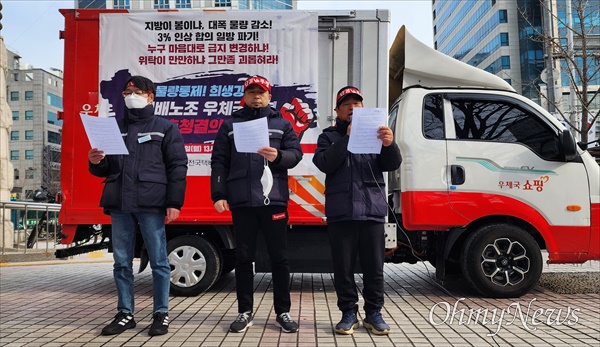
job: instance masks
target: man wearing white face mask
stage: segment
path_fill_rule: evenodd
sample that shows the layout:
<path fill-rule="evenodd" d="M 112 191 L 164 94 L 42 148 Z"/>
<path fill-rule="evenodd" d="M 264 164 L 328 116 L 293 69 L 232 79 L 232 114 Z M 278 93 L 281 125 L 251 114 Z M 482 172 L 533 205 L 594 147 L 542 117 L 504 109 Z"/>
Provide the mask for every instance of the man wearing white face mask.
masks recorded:
<path fill-rule="evenodd" d="M 224 121 L 219 130 L 214 142 L 211 161 L 211 197 L 218 212 L 231 210 L 236 244 L 236 258 L 235 273 L 239 315 L 230 327 L 230 332 L 243 332 L 253 323 L 253 266 L 257 237 L 260 230 L 265 238 L 268 252 L 271 263 L 274 288 L 274 308 L 277 315 L 275 324 L 284 332 L 297 332 L 298 324 L 290 317 L 289 266 L 287 255 L 287 242 L 286 233 L 288 217 L 287 210 L 289 195 L 287 170 L 297 165 L 303 157 L 299 142 L 290 122 L 282 117 L 280 112 L 268 106 L 271 99 L 271 85 L 266 78 L 259 76 L 252 76 L 244 82 L 243 108 L 233 113 L 231 118 Z M 235 149 L 233 123 L 253 120 L 263 117 L 267 118 L 270 146 L 262 148 L 256 153 L 240 153 Z"/>
<path fill-rule="evenodd" d="M 154 295 L 153 322 L 148 332 L 150 336 L 168 333 L 168 308 L 170 277 L 170 268 L 166 247 L 165 224 L 177 219 L 184 200 L 187 170 L 187 158 L 182 137 L 176 124 L 164 118 L 155 116 L 152 103 L 156 91 L 154 83 L 147 78 L 140 76 L 133 76 L 126 83 L 122 92 L 126 106 L 123 119 L 119 119 L 118 123 L 130 155 L 107 155 L 95 148 L 88 152 L 89 170 L 93 175 L 106 178 L 100 204 L 111 217 L 114 266 L 114 277 L 118 295 L 117 314 L 112 322 L 102 330 L 102 335 L 114 335 L 135 327 L 134 312 L 134 281 L 132 264 L 136 237 L 136 230 L 139 226 L 147 251 L 152 270 Z"/>

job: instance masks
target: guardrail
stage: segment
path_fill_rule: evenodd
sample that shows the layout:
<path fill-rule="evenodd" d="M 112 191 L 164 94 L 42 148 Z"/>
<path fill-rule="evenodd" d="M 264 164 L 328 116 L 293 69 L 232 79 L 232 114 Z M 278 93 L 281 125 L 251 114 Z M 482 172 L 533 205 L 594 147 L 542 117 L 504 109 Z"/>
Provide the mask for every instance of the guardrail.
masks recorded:
<path fill-rule="evenodd" d="M 66 246 L 60 245 L 60 241 L 62 229 L 58 222 L 58 215 L 61 205 L 53 203 L 45 203 L 21 201 L 6 201 L 0 200 L 0 216 L 1 234 L 0 243 L 1 253 L 3 256 L 7 253 L 27 253 L 44 251 L 49 252 Z"/>

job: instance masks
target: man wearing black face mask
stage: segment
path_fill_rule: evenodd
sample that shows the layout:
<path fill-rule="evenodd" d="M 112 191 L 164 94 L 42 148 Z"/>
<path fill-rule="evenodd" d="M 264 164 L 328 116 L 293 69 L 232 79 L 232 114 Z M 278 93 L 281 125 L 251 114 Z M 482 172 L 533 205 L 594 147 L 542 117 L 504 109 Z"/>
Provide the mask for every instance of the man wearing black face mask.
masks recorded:
<path fill-rule="evenodd" d="M 389 333 L 390 328 L 384 321 L 380 312 L 384 304 L 383 270 L 385 246 L 384 225 L 387 209 L 387 202 L 383 172 L 395 170 L 400 166 L 401 158 L 399 149 L 393 138 L 393 133 L 388 126 L 379 126 L 377 138 L 382 141 L 381 154 L 353 154 L 347 149 L 352 126 L 353 109 L 363 107 L 361 92 L 355 87 L 347 86 L 340 89 L 337 94 L 335 111 L 337 115 L 335 126 L 324 129 L 319 138 L 313 161 L 318 168 L 326 174 L 325 189 L 325 206 L 334 270 L 334 283 L 338 299 L 337 303 L 343 317 L 335 328 L 336 333 L 350 335 L 359 325 L 357 317 L 358 305 L 358 295 L 353 271 L 358 253 L 364 277 L 364 288 L 363 292 L 365 316 L 363 323 L 364 327 L 376 335 L 384 335 Z"/>
<path fill-rule="evenodd" d="M 268 105 L 271 99 L 271 83 L 263 76 L 252 76 L 244 82 L 243 108 L 233 113 L 231 118 L 223 122 L 216 136 L 211 157 L 211 195 L 215 208 L 219 213 L 231 209 L 236 245 L 236 258 L 235 273 L 239 315 L 231 325 L 229 331 L 239 333 L 243 332 L 253 323 L 253 265 L 258 234 L 263 233 L 272 267 L 274 307 L 277 316 L 275 324 L 285 333 L 295 333 L 298 329 L 298 325 L 289 314 L 291 304 L 289 286 L 290 276 L 289 263 L 287 257 L 287 208 L 289 196 L 287 170 L 297 165 L 303 157 L 299 142 L 290 122 L 282 117 L 281 113 Z M 235 149 L 233 123 L 255 120 L 266 117 L 269 131 L 269 146 L 259 149 L 257 153 L 240 153 Z M 269 190 L 268 177 L 271 176 L 272 186 Z"/>
<path fill-rule="evenodd" d="M 114 266 L 114 277 L 118 295 L 117 314 L 112 322 L 102 330 L 102 335 L 114 335 L 135 327 L 134 312 L 134 281 L 132 264 L 136 237 L 136 230 L 139 226 L 148 254 L 153 276 L 153 322 L 148 332 L 150 336 L 167 334 L 168 330 L 168 308 L 170 277 L 170 267 L 167 255 L 166 245 L 165 224 L 177 219 L 184 200 L 187 170 L 187 158 L 182 137 L 176 125 L 168 120 L 154 115 L 154 108 L 152 104 L 156 90 L 153 81 L 141 76 L 133 76 L 126 83 L 122 92 L 125 103 L 124 119 L 117 120 L 130 155 L 106 155 L 94 147 L 88 152 L 89 170 L 93 175 L 106 178 L 100 204 L 111 217 Z"/>

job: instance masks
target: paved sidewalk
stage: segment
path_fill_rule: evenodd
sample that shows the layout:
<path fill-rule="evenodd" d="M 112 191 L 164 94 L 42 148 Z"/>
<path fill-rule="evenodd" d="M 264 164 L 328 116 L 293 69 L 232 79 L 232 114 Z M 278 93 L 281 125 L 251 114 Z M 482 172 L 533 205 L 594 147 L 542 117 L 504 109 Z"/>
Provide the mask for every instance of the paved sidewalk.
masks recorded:
<path fill-rule="evenodd" d="M 453 296 L 432 282 L 424 265 L 389 264 L 385 265 L 385 281 L 386 302 L 383 315 L 393 330 L 389 336 L 373 336 L 361 327 L 351 336 L 336 335 L 331 327 L 340 319 L 331 274 L 292 274 L 292 316 L 301 323 L 298 334 L 283 334 L 274 326 L 275 316 L 272 306 L 272 290 L 271 275 L 260 273 L 255 276 L 255 324 L 243 334 L 228 333 L 227 329 L 237 314 L 233 273 L 223 276 L 210 291 L 196 297 L 170 297 L 170 334 L 150 338 L 147 333 L 152 311 L 152 289 L 151 272 L 147 270 L 136 276 L 136 328 L 117 336 L 99 336 L 101 329 L 115 314 L 116 298 L 112 276 L 112 265 L 108 254 L 105 262 L 97 257 L 93 262 L 70 261 L 29 264 L 8 264 L 0 267 L 0 346 L 217 346 L 221 347 L 238 346 L 250 347 L 293 346 L 343 347 L 361 346 L 600 346 L 600 297 L 599 293 L 560 295 L 538 286 L 527 295 L 517 299 L 495 299 L 479 298 L 459 280 L 446 286 Z M 546 265 L 544 272 L 600 272 L 600 262 L 588 262 L 582 266 L 564 265 Z M 356 275 L 357 284 L 362 288 L 362 277 Z"/>

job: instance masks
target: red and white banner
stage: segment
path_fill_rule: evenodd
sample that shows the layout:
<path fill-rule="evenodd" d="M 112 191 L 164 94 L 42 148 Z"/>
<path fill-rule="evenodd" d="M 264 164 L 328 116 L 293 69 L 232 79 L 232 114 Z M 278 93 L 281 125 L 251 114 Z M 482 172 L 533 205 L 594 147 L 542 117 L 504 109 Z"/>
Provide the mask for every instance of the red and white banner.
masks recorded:
<path fill-rule="evenodd" d="M 100 86 L 99 115 L 122 117 L 124 105 L 121 93 L 125 82 L 131 75 L 142 75 L 154 81 L 157 87 L 155 102 L 156 114 L 167 118 L 178 125 L 183 136 L 190 161 L 189 175 L 203 176 L 210 175 L 210 155 L 215 135 L 222 122 L 238 109 L 243 93 L 243 84 L 247 77 L 257 74 L 266 77 L 272 85 L 272 106 L 281 111 L 284 117 L 290 120 L 304 148 L 314 148 L 318 137 L 317 119 L 318 17 L 315 12 L 289 11 L 237 11 L 209 12 L 190 10 L 192 11 L 118 13 L 100 14 Z M 314 174 L 310 153 L 305 153 L 305 158 L 292 174 Z"/>

